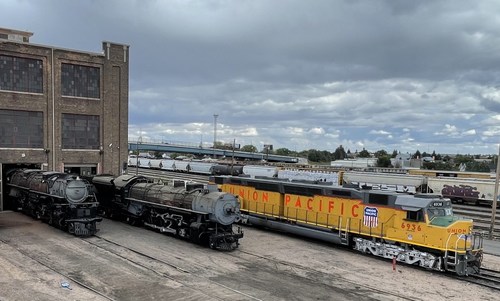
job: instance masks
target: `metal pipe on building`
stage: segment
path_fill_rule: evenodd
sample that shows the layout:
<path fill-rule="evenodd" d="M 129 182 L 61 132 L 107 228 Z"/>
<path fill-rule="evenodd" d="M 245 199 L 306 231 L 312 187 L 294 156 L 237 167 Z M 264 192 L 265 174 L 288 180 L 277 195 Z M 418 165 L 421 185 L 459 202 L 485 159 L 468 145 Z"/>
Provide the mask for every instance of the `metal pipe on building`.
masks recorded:
<path fill-rule="evenodd" d="M 56 143 L 55 140 L 55 85 L 54 81 L 55 77 L 54 72 L 55 69 L 54 64 L 54 48 L 51 48 L 51 79 L 52 101 L 52 171 L 56 171 L 55 164 Z M 49 163 L 48 161 L 47 164 Z"/>

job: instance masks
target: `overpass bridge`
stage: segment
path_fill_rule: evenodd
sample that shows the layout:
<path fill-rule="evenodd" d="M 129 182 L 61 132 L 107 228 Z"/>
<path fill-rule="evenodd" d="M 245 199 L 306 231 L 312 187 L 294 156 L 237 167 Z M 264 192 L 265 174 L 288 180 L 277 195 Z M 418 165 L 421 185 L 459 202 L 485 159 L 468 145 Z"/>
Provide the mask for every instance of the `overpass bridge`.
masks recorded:
<path fill-rule="evenodd" d="M 298 163 L 298 158 L 294 157 L 284 156 L 262 153 L 253 153 L 238 151 L 208 148 L 204 147 L 159 143 L 152 143 L 130 142 L 129 140 L 128 147 L 129 151 L 154 151 L 170 153 L 192 154 L 198 156 L 207 156 L 221 158 L 231 158 L 233 157 L 238 160 L 252 160 L 256 161 L 265 160 L 269 162 Z"/>

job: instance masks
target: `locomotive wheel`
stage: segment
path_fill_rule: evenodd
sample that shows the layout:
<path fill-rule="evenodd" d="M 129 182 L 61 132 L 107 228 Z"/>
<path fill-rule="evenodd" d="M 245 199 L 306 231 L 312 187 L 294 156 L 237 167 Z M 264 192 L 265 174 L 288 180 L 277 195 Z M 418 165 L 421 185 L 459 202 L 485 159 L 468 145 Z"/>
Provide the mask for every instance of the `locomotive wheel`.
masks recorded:
<path fill-rule="evenodd" d="M 69 223 L 67 226 L 67 231 L 72 234 L 75 232 L 74 225 L 74 223 Z"/>
<path fill-rule="evenodd" d="M 137 219 L 132 217 L 128 217 L 127 216 L 126 221 L 129 225 L 136 226 L 137 224 Z"/>
<path fill-rule="evenodd" d="M 101 209 L 100 213 L 98 214 L 104 217 L 108 217 L 108 213 L 106 209 Z"/>

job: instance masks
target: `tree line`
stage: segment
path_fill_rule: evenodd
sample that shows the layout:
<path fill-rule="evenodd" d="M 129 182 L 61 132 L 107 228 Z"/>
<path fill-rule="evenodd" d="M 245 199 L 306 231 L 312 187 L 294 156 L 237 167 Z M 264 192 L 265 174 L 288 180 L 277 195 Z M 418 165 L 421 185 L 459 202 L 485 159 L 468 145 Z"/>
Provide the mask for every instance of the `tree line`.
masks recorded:
<path fill-rule="evenodd" d="M 311 149 L 298 152 L 290 150 L 287 148 L 280 148 L 273 150 L 263 150 L 262 153 L 268 152 L 270 154 L 307 158 L 310 163 L 317 164 L 330 164 L 331 161 L 340 160 L 351 158 L 377 158 L 377 167 L 395 167 L 391 165 L 391 159 L 395 158 L 401 153 L 395 150 L 390 153 L 385 150 L 377 150 L 373 154 L 364 148 L 360 151 L 351 152 L 350 149 L 345 150 L 341 144 L 332 152 L 325 150 L 321 150 Z M 490 161 L 476 161 L 481 155 L 458 155 L 453 156 L 447 155 L 442 155 L 434 151 L 431 153 L 416 151 L 410 156 L 412 159 L 433 158 L 429 162 L 424 161 L 422 165 L 423 169 L 444 170 L 459 170 L 461 166 L 465 166 L 465 171 L 478 172 L 488 172 L 496 168 L 496 156 L 489 157 Z M 252 145 L 245 145 L 238 151 L 251 152 L 258 152 L 257 148 Z"/>

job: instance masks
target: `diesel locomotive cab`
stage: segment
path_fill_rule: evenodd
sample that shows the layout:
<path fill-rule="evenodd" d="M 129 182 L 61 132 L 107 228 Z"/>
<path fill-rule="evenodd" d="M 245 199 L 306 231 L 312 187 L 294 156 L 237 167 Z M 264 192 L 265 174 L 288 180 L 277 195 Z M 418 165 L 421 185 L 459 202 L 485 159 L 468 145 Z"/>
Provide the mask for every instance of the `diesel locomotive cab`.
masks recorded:
<path fill-rule="evenodd" d="M 440 220 L 445 219 L 449 220 L 453 220 L 454 216 L 453 215 L 453 211 L 450 200 L 445 200 L 441 201 L 435 201 L 430 203 L 426 210 L 429 222 L 432 224 L 432 223 L 435 219 Z"/>

